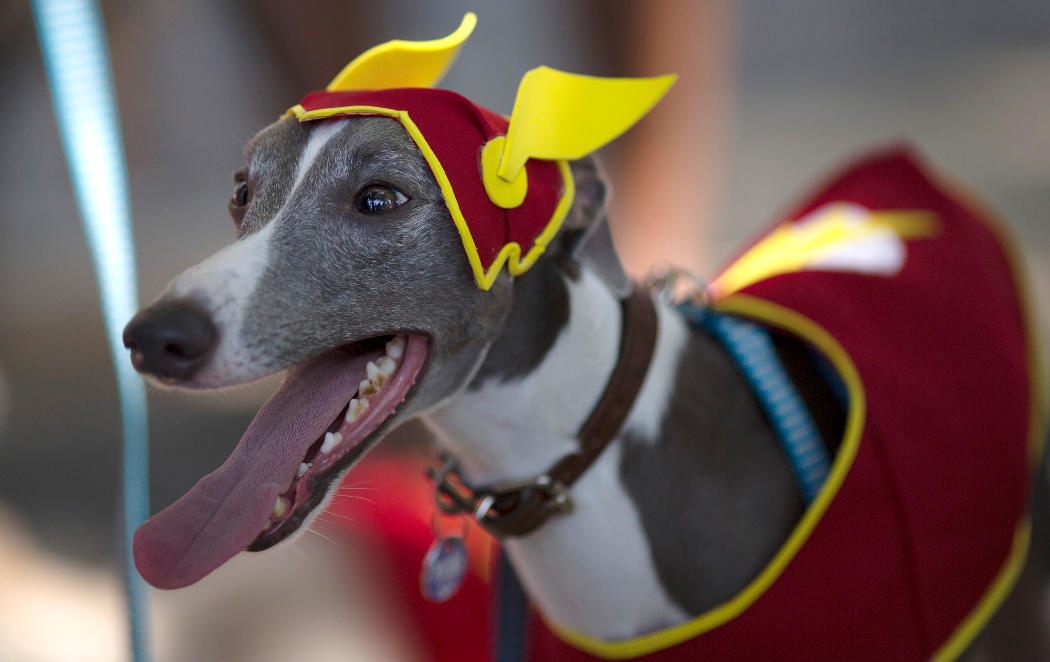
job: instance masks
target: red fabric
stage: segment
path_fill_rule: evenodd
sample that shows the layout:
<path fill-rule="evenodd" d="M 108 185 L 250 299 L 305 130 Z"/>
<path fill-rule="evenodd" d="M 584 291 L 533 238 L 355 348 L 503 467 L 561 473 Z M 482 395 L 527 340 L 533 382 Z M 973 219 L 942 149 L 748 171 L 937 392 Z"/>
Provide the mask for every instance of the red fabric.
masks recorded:
<path fill-rule="evenodd" d="M 487 272 L 506 243 L 518 242 L 523 258 L 551 219 L 564 191 L 564 182 L 555 162 L 530 159 L 526 164 L 528 187 L 525 199 L 519 207 L 507 211 L 491 202 L 484 188 L 480 162 L 481 151 L 487 140 L 506 133 L 508 122 L 502 116 L 474 104 L 461 95 L 446 90 L 422 88 L 405 88 L 377 91 L 313 92 L 306 95 L 299 104 L 307 111 L 348 106 L 372 106 L 406 112 L 419 129 L 445 171 L 476 247 L 483 269 Z"/>
<path fill-rule="evenodd" d="M 867 415 L 855 460 L 840 489 L 804 545 L 772 586 L 738 617 L 688 641 L 645 656 L 650 661 L 695 660 L 926 660 L 943 644 L 984 595 L 1008 558 L 1016 526 L 1026 511 L 1028 496 L 1027 444 L 1031 380 L 1021 304 L 1009 262 L 999 241 L 974 212 L 931 182 L 905 151 L 875 154 L 853 166 L 787 218 L 791 223 L 829 202 L 850 201 L 874 210 L 932 210 L 942 226 L 935 237 L 907 240 L 907 258 L 900 272 L 890 277 L 820 270 L 780 274 L 746 287 L 743 292 L 794 310 L 821 325 L 843 346 L 857 368 L 867 400 Z M 469 610 L 475 623 L 452 641 L 436 642 L 431 650 L 435 660 L 482 660 L 482 648 L 474 639 L 487 643 L 489 599 L 482 581 L 452 611 Z M 597 659 L 564 643 L 537 619 L 532 623 L 530 659 L 569 661 Z M 378 534 L 399 555 L 417 558 L 410 571 L 416 572 L 430 533 L 409 539 L 385 523 Z M 418 501 L 398 500 L 396 507 L 415 517 L 429 518 L 429 495 Z M 418 622 L 427 631 L 450 626 L 440 607 Z M 407 606 L 422 600 L 416 591 L 405 598 Z"/>

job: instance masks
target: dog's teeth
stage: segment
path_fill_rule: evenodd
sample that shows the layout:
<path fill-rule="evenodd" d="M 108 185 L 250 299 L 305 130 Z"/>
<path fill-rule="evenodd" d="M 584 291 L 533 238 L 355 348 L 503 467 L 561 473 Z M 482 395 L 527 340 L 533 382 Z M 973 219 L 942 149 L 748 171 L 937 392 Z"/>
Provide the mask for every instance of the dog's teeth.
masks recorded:
<path fill-rule="evenodd" d="M 369 381 L 377 386 L 381 387 L 385 380 L 386 376 L 375 362 L 369 361 L 366 365 L 367 376 Z"/>
<path fill-rule="evenodd" d="M 327 454 L 337 446 L 342 440 L 342 435 L 338 432 L 333 433 L 331 432 L 326 432 L 320 451 L 323 454 Z"/>
<path fill-rule="evenodd" d="M 403 336 L 397 336 L 388 342 L 385 347 L 385 354 L 393 359 L 400 359 L 403 354 L 405 344 L 405 340 Z"/>
<path fill-rule="evenodd" d="M 367 379 L 360 381 L 360 383 L 358 392 L 360 397 L 366 398 L 376 394 L 379 392 L 379 385 L 378 385 Z"/>
<path fill-rule="evenodd" d="M 389 357 L 383 356 L 376 362 L 369 361 L 366 365 L 368 380 L 378 388 L 379 390 L 396 368 L 396 362 Z"/>
<path fill-rule="evenodd" d="M 299 466 L 296 476 L 300 478 L 310 469 L 312 465 L 308 463 L 302 462 Z"/>
<path fill-rule="evenodd" d="M 279 519 L 286 513 L 288 504 L 284 497 L 278 496 L 273 507 L 270 517 L 272 519 Z"/>
<path fill-rule="evenodd" d="M 380 374 L 386 377 L 388 377 L 393 374 L 397 367 L 397 363 L 395 359 L 389 356 L 384 356 L 379 359 L 376 364 Z"/>
<path fill-rule="evenodd" d="M 345 418 L 345 421 L 349 423 L 353 423 L 368 409 L 369 401 L 365 398 L 359 399 L 355 398 L 350 400 Z"/>

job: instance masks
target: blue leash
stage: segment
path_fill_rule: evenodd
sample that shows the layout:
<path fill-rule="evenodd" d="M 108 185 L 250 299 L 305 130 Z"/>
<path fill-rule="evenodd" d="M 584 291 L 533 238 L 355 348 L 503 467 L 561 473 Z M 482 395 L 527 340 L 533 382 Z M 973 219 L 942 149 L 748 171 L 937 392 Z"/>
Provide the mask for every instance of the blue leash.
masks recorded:
<path fill-rule="evenodd" d="M 127 359 L 121 338 L 122 326 L 136 311 L 138 300 L 127 178 L 104 27 L 94 0 L 33 0 L 32 4 L 57 121 L 98 283 L 103 317 L 118 386 L 123 434 L 123 524 L 126 583 L 133 660 L 147 662 L 150 658 L 147 587 L 131 564 L 133 530 L 149 516 L 147 411 L 145 387 Z"/>

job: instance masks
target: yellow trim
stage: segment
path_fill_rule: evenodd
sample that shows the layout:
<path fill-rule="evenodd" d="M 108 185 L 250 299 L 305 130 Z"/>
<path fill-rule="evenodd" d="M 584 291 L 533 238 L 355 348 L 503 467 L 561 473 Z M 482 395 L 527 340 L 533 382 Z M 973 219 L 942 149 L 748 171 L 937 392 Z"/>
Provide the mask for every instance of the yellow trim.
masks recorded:
<path fill-rule="evenodd" d="M 405 128 L 424 156 L 434 175 L 459 233 L 477 284 L 483 290 L 489 290 L 505 262 L 511 275 L 519 275 L 532 266 L 559 230 L 572 203 L 575 191 L 573 178 L 567 162 L 562 160 L 555 161 L 561 174 L 564 187 L 561 197 L 550 219 L 525 256 L 521 257 L 522 247 L 516 242 L 509 242 L 502 247 L 487 271 L 483 267 L 468 225 L 461 211 L 452 186 L 440 162 L 423 135 L 406 111 L 366 105 L 325 108 L 308 111 L 298 104 L 285 113 L 296 116 L 301 121 L 326 118 L 337 115 L 356 114 L 380 115 L 397 119 Z"/>
<path fill-rule="evenodd" d="M 829 476 L 814 502 L 810 505 L 784 544 L 760 574 L 738 594 L 726 602 L 682 624 L 630 640 L 612 642 L 599 640 L 564 628 L 548 620 L 546 624 L 566 642 L 593 655 L 610 660 L 627 659 L 655 652 L 693 638 L 728 622 L 748 608 L 774 583 L 808 538 L 836 495 L 854 462 L 863 431 L 866 414 L 865 392 L 855 365 L 844 349 L 827 331 L 811 320 L 789 309 L 751 295 L 735 294 L 715 303 L 713 307 L 724 312 L 741 314 L 783 328 L 809 341 L 827 356 L 838 371 L 848 390 L 849 404 L 843 440 Z"/>

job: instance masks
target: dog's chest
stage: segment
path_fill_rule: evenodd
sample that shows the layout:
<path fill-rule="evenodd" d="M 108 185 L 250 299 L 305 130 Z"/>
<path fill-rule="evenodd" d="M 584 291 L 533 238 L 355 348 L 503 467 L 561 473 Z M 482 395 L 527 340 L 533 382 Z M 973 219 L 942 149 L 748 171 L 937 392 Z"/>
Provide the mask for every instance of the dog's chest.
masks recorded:
<path fill-rule="evenodd" d="M 578 450 L 577 432 L 602 394 L 619 352 L 620 305 L 594 275 L 584 271 L 578 281 L 569 284 L 571 316 L 553 346 L 537 367 L 524 376 L 505 381 L 493 379 L 459 396 L 452 404 L 427 416 L 445 447 L 460 460 L 464 476 L 476 486 L 523 479 L 546 472 L 559 459 Z M 525 538 L 508 540 L 505 545 L 531 597 L 545 612 L 571 627 L 616 638 L 667 625 L 685 617 L 665 592 L 658 579 L 638 510 L 620 479 L 621 447 L 617 439 L 572 487 L 573 513 L 555 518 Z M 675 374 L 675 361 L 688 335 L 681 320 L 669 309 L 659 311 L 661 326 L 651 367 L 625 428 L 649 434 L 658 430 Z"/>

